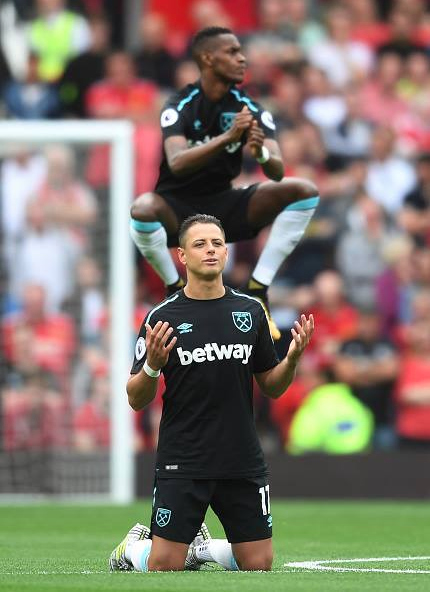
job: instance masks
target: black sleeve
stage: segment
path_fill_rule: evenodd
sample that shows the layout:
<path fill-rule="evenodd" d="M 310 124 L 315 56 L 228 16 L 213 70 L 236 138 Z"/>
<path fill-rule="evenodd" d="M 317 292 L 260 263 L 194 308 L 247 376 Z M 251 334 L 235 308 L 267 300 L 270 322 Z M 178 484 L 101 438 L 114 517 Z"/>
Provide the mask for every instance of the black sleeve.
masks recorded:
<path fill-rule="evenodd" d="M 263 130 L 266 138 L 271 139 L 276 139 L 276 126 L 271 112 L 265 109 L 259 104 L 257 102 L 258 112 L 256 118 L 259 125 Z"/>
<path fill-rule="evenodd" d="M 137 374 L 142 368 L 146 359 L 146 332 L 145 323 L 146 325 L 148 315 L 147 315 L 142 323 L 137 340 L 135 346 L 134 353 L 134 357 L 132 367 L 129 374 Z M 153 324 L 150 325 L 153 326 Z"/>
<path fill-rule="evenodd" d="M 270 332 L 269 327 L 265 313 L 262 307 L 260 307 L 259 315 L 260 319 L 258 334 L 253 359 L 253 372 L 256 373 L 264 372 L 272 368 L 277 365 L 279 361 Z"/>
<path fill-rule="evenodd" d="M 182 135 L 185 136 L 185 118 L 183 109 L 178 110 L 178 96 L 174 94 L 166 103 L 161 111 L 160 122 L 163 139 L 163 141 L 172 136 Z"/>

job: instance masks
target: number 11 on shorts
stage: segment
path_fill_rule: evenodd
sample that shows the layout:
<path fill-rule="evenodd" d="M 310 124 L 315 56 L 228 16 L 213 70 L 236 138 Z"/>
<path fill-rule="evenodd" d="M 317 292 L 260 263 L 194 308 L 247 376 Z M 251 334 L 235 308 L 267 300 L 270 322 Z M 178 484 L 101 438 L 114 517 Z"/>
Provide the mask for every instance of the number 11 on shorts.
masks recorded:
<path fill-rule="evenodd" d="M 262 514 L 265 515 L 270 514 L 270 502 L 269 485 L 267 485 L 259 488 L 259 492 L 261 497 L 262 510 Z"/>

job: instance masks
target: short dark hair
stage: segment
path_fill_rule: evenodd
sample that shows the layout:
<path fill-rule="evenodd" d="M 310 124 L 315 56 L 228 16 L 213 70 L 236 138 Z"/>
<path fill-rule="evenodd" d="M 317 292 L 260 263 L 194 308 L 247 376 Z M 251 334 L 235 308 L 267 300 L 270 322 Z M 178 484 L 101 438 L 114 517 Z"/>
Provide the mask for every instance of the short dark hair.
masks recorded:
<path fill-rule="evenodd" d="M 179 244 L 182 248 L 185 243 L 185 238 L 186 234 L 190 227 L 196 224 L 213 224 L 217 226 L 221 231 L 225 239 L 225 232 L 223 228 L 222 224 L 220 220 L 214 216 L 205 214 L 195 214 L 190 216 L 183 221 L 180 227 L 178 236 Z"/>
<path fill-rule="evenodd" d="M 191 46 L 190 47 L 193 59 L 198 63 L 201 52 L 207 47 L 209 41 L 216 37 L 220 35 L 229 34 L 234 34 L 231 30 L 227 28 L 218 26 L 211 26 L 213 27 L 208 27 L 201 30 L 196 33 L 191 42 Z"/>

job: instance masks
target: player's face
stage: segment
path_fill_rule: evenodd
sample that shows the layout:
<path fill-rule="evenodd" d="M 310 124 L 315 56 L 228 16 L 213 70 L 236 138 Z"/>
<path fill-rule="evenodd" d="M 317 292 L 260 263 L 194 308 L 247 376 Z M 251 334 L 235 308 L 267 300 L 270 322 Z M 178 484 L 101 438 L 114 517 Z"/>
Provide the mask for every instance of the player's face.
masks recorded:
<path fill-rule="evenodd" d="M 238 39 L 233 34 L 224 34 L 218 36 L 216 45 L 211 54 L 211 66 L 214 73 L 225 82 L 238 84 L 243 81 L 246 68 L 246 59 L 243 53 Z"/>
<path fill-rule="evenodd" d="M 227 258 L 227 249 L 223 234 L 219 227 L 214 224 L 195 224 L 188 229 L 185 238 L 185 243 L 183 247 L 178 249 L 179 259 L 187 267 L 187 273 L 192 274 L 201 279 L 210 280 L 219 276 L 224 269 Z"/>

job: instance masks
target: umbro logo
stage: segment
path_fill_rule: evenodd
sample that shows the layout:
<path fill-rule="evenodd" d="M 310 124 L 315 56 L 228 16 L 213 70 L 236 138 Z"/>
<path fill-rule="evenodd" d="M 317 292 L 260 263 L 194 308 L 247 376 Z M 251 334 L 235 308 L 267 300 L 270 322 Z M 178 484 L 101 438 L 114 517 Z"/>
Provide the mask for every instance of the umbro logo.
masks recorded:
<path fill-rule="evenodd" d="M 192 330 L 193 324 L 187 323 L 185 322 L 176 327 L 178 329 L 180 334 L 188 333 L 192 332 Z"/>

